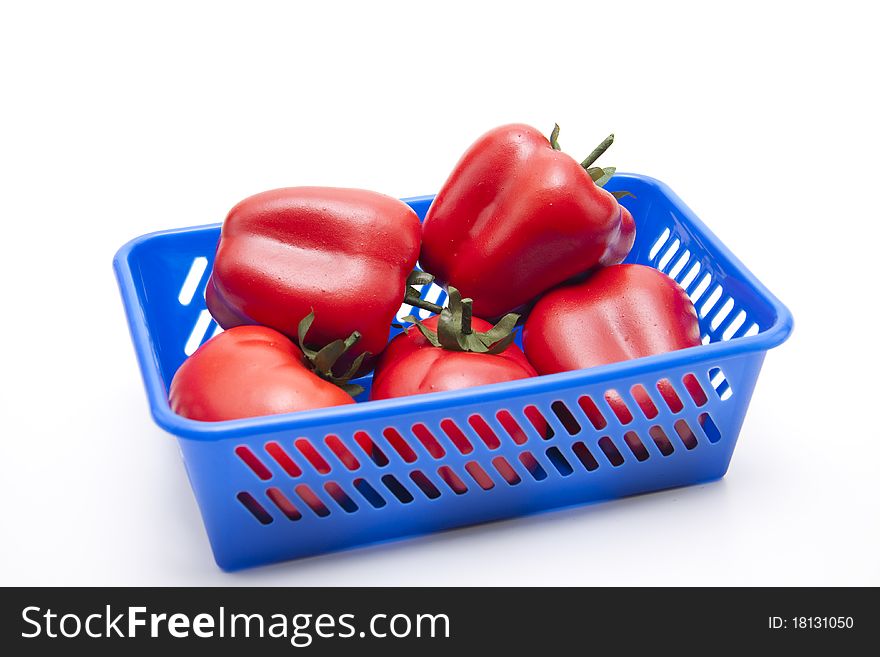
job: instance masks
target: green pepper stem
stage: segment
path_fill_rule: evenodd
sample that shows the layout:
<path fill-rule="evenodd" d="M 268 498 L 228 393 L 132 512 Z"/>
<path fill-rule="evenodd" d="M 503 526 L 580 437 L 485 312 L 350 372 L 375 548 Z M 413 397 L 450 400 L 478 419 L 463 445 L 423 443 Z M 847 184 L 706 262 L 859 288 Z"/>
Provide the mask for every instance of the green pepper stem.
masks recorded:
<path fill-rule="evenodd" d="M 550 146 L 555 150 L 562 150 L 558 142 L 558 138 L 560 131 L 560 127 L 558 124 L 554 124 L 554 127 L 549 138 Z"/>
<path fill-rule="evenodd" d="M 585 169 L 589 168 L 611 145 L 614 140 L 614 134 L 612 133 L 607 137 L 581 162 L 581 166 Z"/>
<path fill-rule="evenodd" d="M 417 308 L 423 309 L 433 313 L 438 314 L 442 311 L 442 307 L 434 303 L 428 301 L 420 297 L 418 291 L 411 287 L 408 287 L 404 300 L 405 303 Z"/>
<path fill-rule="evenodd" d="M 422 286 L 431 284 L 434 280 L 434 276 L 430 273 L 418 270 L 414 270 L 408 276 L 405 283 L 406 287 L 405 293 L 404 302 L 414 307 L 423 309 L 433 313 L 438 314 L 442 311 L 442 307 L 436 304 L 421 298 L 420 293 L 414 286 L 418 285 Z"/>

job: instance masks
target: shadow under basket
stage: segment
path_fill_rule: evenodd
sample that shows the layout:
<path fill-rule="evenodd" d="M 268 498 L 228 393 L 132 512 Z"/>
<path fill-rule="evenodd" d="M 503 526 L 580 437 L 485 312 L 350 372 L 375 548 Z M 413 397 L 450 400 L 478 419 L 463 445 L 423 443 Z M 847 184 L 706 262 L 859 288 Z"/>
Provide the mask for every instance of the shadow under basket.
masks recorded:
<path fill-rule="evenodd" d="M 690 294 L 700 317 L 703 346 L 606 366 L 469 389 L 280 415 L 213 423 L 188 420 L 170 411 L 166 389 L 178 367 L 198 346 L 220 331 L 205 307 L 204 292 L 220 230 L 219 224 L 154 233 L 132 241 L 117 252 L 114 264 L 152 412 L 158 425 L 177 437 L 218 565 L 230 570 L 551 509 L 708 481 L 725 475 L 766 351 L 786 340 L 793 326 L 790 313 L 664 184 L 642 175 L 618 174 L 606 186 L 610 191 L 625 189 L 636 195 L 622 200 L 637 220 L 637 238 L 627 262 L 649 265 L 669 274 Z M 423 218 L 433 198 L 428 196 L 405 200 Z M 421 296 L 442 303 L 443 291 L 427 285 Z M 369 391 L 370 376 L 358 381 Z M 413 311 L 405 305 L 397 318 Z"/>

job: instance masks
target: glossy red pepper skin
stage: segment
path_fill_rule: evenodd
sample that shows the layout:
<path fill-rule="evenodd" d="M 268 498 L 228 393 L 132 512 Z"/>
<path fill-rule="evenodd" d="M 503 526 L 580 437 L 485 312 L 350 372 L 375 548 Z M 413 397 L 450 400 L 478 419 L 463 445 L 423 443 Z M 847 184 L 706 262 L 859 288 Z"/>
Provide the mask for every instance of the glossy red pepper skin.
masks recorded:
<path fill-rule="evenodd" d="M 421 266 L 440 282 L 458 288 L 464 297 L 472 297 L 474 314 L 484 317 L 496 317 L 524 306 L 547 290 L 598 265 L 619 262 L 632 245 L 632 236 L 622 224 L 621 208 L 612 194 L 595 185 L 586 170 L 567 154 L 552 148 L 548 139 L 536 129 L 519 123 L 495 128 L 478 139 L 463 156 L 432 203 L 422 227 Z"/>
<path fill-rule="evenodd" d="M 498 354 L 452 351 L 432 345 L 414 326 L 400 334 L 391 341 L 378 362 L 374 373 L 370 399 L 385 399 L 410 395 L 453 390 L 526 378 L 536 376 L 536 372 L 518 346 L 511 344 Z M 479 332 L 488 331 L 492 324 L 475 317 L 471 320 L 473 330 Z M 437 315 L 424 320 L 423 325 L 434 332 L 437 327 Z"/>
<path fill-rule="evenodd" d="M 213 317 L 224 328 L 246 324 L 267 325 L 296 340 L 298 323 L 313 309 L 316 317 L 309 333 L 309 343 L 319 346 L 347 337 L 355 330 L 361 333 L 361 339 L 347 354 L 340 366 L 350 363 L 362 351 L 377 355 L 387 344 L 390 325 L 404 298 L 406 278 L 414 267 L 419 254 L 420 228 L 418 217 L 408 205 L 394 198 L 366 190 L 313 187 L 299 187 L 267 191 L 245 199 L 232 209 L 223 224 L 212 273 L 206 292 L 207 305 Z"/>
<path fill-rule="evenodd" d="M 583 282 L 557 288 L 540 299 L 535 305 L 525 324 L 523 342 L 526 354 L 536 370 L 543 374 L 586 368 L 700 345 L 700 330 L 696 310 L 684 290 L 669 277 L 655 269 L 641 265 L 615 265 L 598 270 Z"/>
<path fill-rule="evenodd" d="M 559 287 L 541 298 L 535 305 L 524 326 L 523 346 L 528 359 L 541 375 L 598 366 L 700 345 L 701 339 L 697 313 L 685 291 L 671 278 L 651 267 L 632 264 L 619 264 L 598 270 L 583 282 Z M 672 408 L 678 405 L 677 395 L 668 380 L 663 379 L 658 386 L 661 395 Z M 613 395 L 606 398 L 618 418 L 629 414 L 620 396 Z M 651 400 L 640 393 L 633 396 L 648 418 L 656 415 Z M 694 399 L 705 399 L 704 393 L 695 379 L 689 379 L 684 385 Z"/>
<path fill-rule="evenodd" d="M 636 230 L 634 219 L 631 213 L 625 207 L 621 205 L 621 228 L 619 238 L 611 243 L 611 245 L 600 260 L 599 266 L 609 266 L 622 263 L 631 250 L 634 243 Z"/>
<path fill-rule="evenodd" d="M 185 417 L 205 421 L 219 421 L 299 411 L 354 403 L 352 397 L 335 385 L 317 376 L 307 366 L 302 351 L 284 335 L 270 328 L 259 326 L 242 326 L 229 329 L 206 342 L 183 363 L 174 376 L 169 391 L 169 400 L 173 411 Z"/>

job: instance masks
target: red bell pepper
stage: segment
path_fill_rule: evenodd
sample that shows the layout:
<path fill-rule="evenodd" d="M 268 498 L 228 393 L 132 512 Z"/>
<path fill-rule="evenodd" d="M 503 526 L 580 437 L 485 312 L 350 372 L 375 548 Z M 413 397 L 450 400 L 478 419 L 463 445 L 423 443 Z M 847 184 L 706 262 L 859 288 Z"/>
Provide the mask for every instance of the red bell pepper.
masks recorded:
<path fill-rule="evenodd" d="M 483 317 L 496 317 L 524 306 L 545 291 L 598 266 L 615 264 L 625 258 L 633 243 L 635 226 L 628 212 L 622 212 L 615 196 L 601 188 L 615 170 L 590 166 L 614 140 L 611 135 L 581 164 L 557 149 L 558 125 L 549 139 L 528 125 L 514 124 L 493 129 L 477 140 L 465 153 L 434 200 L 423 223 L 420 265 L 441 283 L 452 285 L 473 300 L 473 313 Z"/>
<path fill-rule="evenodd" d="M 420 227 L 417 215 L 404 202 L 375 192 L 342 188 L 298 187 L 264 192 L 243 200 L 232 209 L 224 222 L 206 295 L 208 309 L 223 329 L 248 323 L 269 326 L 296 340 L 298 323 L 313 310 L 316 316 L 309 336 L 315 345 L 325 345 L 358 332 L 361 338 L 339 364 L 346 368 L 359 353 L 378 354 L 387 344 L 390 323 L 409 289 L 406 281 L 418 258 Z"/>
<path fill-rule="evenodd" d="M 463 300 L 455 287 L 449 287 L 449 307 L 422 322 L 413 317 L 406 318 L 416 324 L 392 340 L 377 363 L 370 395 L 370 399 L 384 399 L 409 395 L 452 390 L 531 377 L 537 374 L 519 347 L 513 344 L 514 336 L 512 332 L 518 318 L 515 314 L 506 315 L 494 327 L 489 322 L 473 316 L 469 298 Z"/>
<path fill-rule="evenodd" d="M 598 270 L 583 282 L 557 288 L 540 299 L 535 305 L 524 326 L 524 347 L 530 361 L 541 374 L 546 374 L 607 364 L 699 345 L 700 331 L 696 310 L 684 290 L 672 279 L 656 269 L 641 265 L 616 265 Z"/>
<path fill-rule="evenodd" d="M 352 396 L 362 389 L 347 382 L 360 366 L 363 356 L 355 359 L 346 375 L 338 377 L 332 373 L 336 361 L 356 340 L 351 336 L 345 341 L 335 341 L 320 350 L 301 349 L 279 331 L 261 326 L 239 326 L 230 329 L 214 337 L 197 349 L 179 368 L 172 380 L 169 392 L 170 407 L 177 413 L 194 420 L 219 421 L 297 411 L 355 403 Z M 299 332 L 303 343 L 313 317 L 309 315 L 300 323 Z"/>
<path fill-rule="evenodd" d="M 583 282 L 557 288 L 540 299 L 535 305 L 524 326 L 523 346 L 528 359 L 541 375 L 597 366 L 701 345 L 700 329 L 697 313 L 687 294 L 674 280 L 657 270 L 646 266 L 621 264 L 600 269 Z M 658 390 L 670 408 L 680 407 L 680 400 L 670 382 L 666 379 L 659 381 Z M 617 417 L 626 419 L 630 414 L 622 399 L 615 393 L 605 397 Z M 700 403 L 705 401 L 705 394 L 694 377 L 687 377 L 684 384 L 691 396 Z M 640 392 L 633 397 L 648 418 L 655 416 L 656 411 L 650 398 Z"/>

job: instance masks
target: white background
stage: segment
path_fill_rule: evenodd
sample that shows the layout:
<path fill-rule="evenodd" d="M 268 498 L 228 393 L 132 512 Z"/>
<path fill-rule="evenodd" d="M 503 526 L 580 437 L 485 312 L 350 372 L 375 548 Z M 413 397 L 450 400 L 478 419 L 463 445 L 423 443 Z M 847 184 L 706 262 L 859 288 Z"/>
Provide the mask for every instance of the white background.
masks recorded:
<path fill-rule="evenodd" d="M 0 455 L 0 583 L 5 584 L 143 584 L 390 585 L 451 584 L 880 584 L 880 447 L 877 412 L 878 328 L 876 255 L 880 226 L 876 202 L 878 134 L 876 21 L 856 2 L 669 3 L 445 3 L 429 10 L 420 3 L 275 3 L 153 3 L 5 3 L 0 11 Z M 111 257 L 121 244 L 146 231 L 219 221 L 237 200 L 263 189 L 296 184 L 356 185 L 400 196 L 435 192 L 462 151 L 484 130 L 509 121 L 525 121 L 548 131 L 558 121 L 564 150 L 581 157 L 611 130 L 619 138 L 604 162 L 666 181 L 792 310 L 797 323 L 791 340 L 768 356 L 727 478 L 716 483 L 226 575 L 215 566 L 174 441 L 151 422 L 111 267 Z"/>

